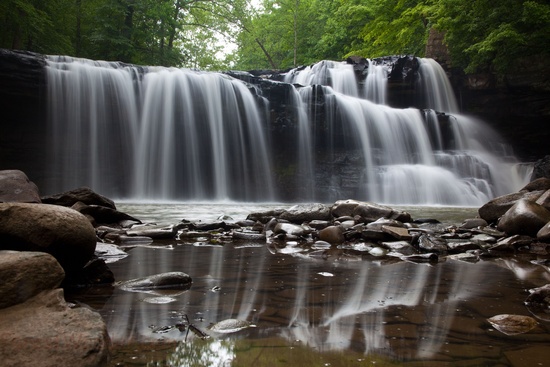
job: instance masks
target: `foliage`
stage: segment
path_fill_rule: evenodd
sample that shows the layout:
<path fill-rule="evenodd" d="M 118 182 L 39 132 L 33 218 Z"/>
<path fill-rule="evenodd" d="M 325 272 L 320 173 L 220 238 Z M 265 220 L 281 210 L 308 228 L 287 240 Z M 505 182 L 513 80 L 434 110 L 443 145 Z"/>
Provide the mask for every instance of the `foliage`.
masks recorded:
<path fill-rule="evenodd" d="M 482 71 L 507 72 L 519 58 L 534 55 L 548 55 L 550 48 L 550 6 L 546 0 L 478 0 L 474 1 L 452 0 L 0 0 L 0 17 L 5 29 L 0 35 L 0 47 L 29 50 L 49 54 L 64 54 L 95 59 L 117 60 L 134 63 L 212 69 L 236 68 L 240 69 L 287 68 L 327 59 L 340 60 L 352 55 L 370 57 L 394 54 L 412 54 L 423 57 L 429 30 L 433 27 L 443 32 L 454 64 L 471 72 Z"/>
<path fill-rule="evenodd" d="M 456 65 L 463 67 L 470 72 L 482 70 L 493 70 L 497 72 L 506 72 L 518 58 L 532 55 L 547 54 L 550 50 L 550 6 L 545 0 L 535 1 L 501 0 L 497 3 L 489 0 L 478 0 L 474 2 L 465 2 L 458 0 L 441 0 L 436 26 L 446 32 L 446 42 Z"/>

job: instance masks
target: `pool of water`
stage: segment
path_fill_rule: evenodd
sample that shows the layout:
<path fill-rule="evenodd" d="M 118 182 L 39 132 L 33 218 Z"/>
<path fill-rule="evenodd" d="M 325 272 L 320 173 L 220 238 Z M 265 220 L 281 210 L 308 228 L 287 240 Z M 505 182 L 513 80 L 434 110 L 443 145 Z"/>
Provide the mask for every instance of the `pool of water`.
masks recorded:
<path fill-rule="evenodd" d="M 114 288 L 99 288 L 72 295 L 75 301 L 84 303 L 100 312 L 107 324 L 113 344 L 112 366 L 524 366 L 550 366 L 550 322 L 538 319 L 538 325 L 531 331 L 517 335 L 505 335 L 492 327 L 486 319 L 501 314 L 531 315 L 524 304 L 529 289 L 550 283 L 550 271 L 546 267 L 533 264 L 531 260 L 549 257 L 545 254 L 485 260 L 474 263 L 447 259 L 431 265 L 365 257 L 360 251 L 347 251 L 335 248 L 323 256 L 302 252 L 288 253 L 273 252 L 264 242 L 234 242 L 221 245 L 171 240 L 155 242 L 153 247 L 137 247 L 130 250 L 128 258 L 109 264 L 118 281 L 171 271 L 183 271 L 194 279 L 191 288 L 184 292 L 160 294 L 129 292 Z M 240 221 L 250 212 L 265 210 L 275 205 L 193 204 L 125 204 L 118 205 L 119 209 L 146 221 L 174 223 L 184 219 L 212 221 L 223 214 Z M 457 223 L 476 214 L 473 208 L 408 208 L 414 217 L 434 217 L 449 223 Z M 210 330 L 211 325 L 227 319 L 245 320 L 254 326 L 232 333 L 216 333 Z"/>

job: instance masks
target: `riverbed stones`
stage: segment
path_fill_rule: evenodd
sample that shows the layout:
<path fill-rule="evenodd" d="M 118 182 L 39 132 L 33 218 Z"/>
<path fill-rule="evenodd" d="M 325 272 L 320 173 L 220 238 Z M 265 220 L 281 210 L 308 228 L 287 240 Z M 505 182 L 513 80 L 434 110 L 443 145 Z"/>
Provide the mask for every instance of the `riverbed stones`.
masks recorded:
<path fill-rule="evenodd" d="M 419 248 L 423 250 L 428 252 L 441 253 L 446 253 L 449 249 L 446 239 L 439 238 L 428 234 L 421 234 L 418 240 L 418 244 Z"/>
<path fill-rule="evenodd" d="M 533 201 L 524 199 L 520 199 L 505 213 L 499 221 L 497 227 L 500 230 L 505 232 L 510 235 L 519 234 L 528 235 L 532 237 L 536 237 L 538 232 L 546 223 L 550 222 L 550 211 Z"/>
<path fill-rule="evenodd" d="M 21 303 L 43 291 L 58 288 L 64 278 L 65 274 L 62 268 L 52 255 L 41 252 L 25 252 L 4 250 L 0 252 L 0 287 L 0 309 Z"/>
<path fill-rule="evenodd" d="M 177 233 L 176 227 L 172 226 L 142 225 L 144 226 L 137 226 L 130 229 L 125 232 L 129 236 L 143 236 L 148 237 L 154 239 L 167 239 L 174 238 Z"/>
<path fill-rule="evenodd" d="M 290 222 L 297 223 L 308 222 L 314 220 L 327 220 L 331 218 L 331 213 L 330 208 L 323 204 L 317 203 L 312 203 L 310 204 L 303 204 L 295 205 L 281 213 L 279 217 L 280 219 L 287 220 Z"/>
<path fill-rule="evenodd" d="M 27 176 L 25 173 L 19 170 L 0 170 L 0 202 L 13 202 L 36 203 L 40 203 L 41 201 L 38 188 Z"/>
<path fill-rule="evenodd" d="M 75 366 L 84 367 L 99 367 L 108 365 L 110 340 L 105 323 L 99 314 L 87 308 L 72 308 L 65 302 L 62 288 L 44 291 L 22 303 L 9 307 L 0 310 L 0 356 L 2 356 L 2 365 L 24 367 L 71 367 Z"/>
<path fill-rule="evenodd" d="M 319 240 L 329 242 L 327 243 L 335 244 L 339 244 L 344 242 L 345 241 L 344 232 L 343 228 L 339 226 L 329 226 L 319 231 L 318 236 L 319 234 Z"/>
<path fill-rule="evenodd" d="M 278 223 L 274 226 L 273 233 L 276 234 L 282 234 L 294 236 L 302 236 L 307 234 L 307 233 L 306 229 L 302 226 L 296 224 L 281 222 L 283 223 Z"/>
<path fill-rule="evenodd" d="M 0 207 L 0 250 L 35 251 L 47 252 L 54 256 L 66 272 L 79 271 L 93 257 L 96 244 L 96 234 L 93 227 L 85 216 L 72 209 L 54 205 L 22 203 L 2 203 Z"/>

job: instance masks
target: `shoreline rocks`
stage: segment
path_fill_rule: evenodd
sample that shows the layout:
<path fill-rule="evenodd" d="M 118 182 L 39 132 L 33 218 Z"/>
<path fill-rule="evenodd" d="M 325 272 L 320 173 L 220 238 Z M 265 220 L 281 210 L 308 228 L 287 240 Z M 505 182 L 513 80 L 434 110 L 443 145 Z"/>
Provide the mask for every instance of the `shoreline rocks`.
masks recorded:
<path fill-rule="evenodd" d="M 0 249 L 5 250 L 32 251 L 40 251 L 52 254 L 68 273 L 80 271 L 93 256 L 96 244 L 96 232 L 86 217 L 74 210 L 59 206 L 47 204 L 17 203 L 0 203 Z"/>
<path fill-rule="evenodd" d="M 87 308 L 73 308 L 65 301 L 63 289 L 58 288 L 64 276 L 64 271 L 57 261 L 49 254 L 41 252 L 0 251 L 0 275 L 3 281 L 0 287 L 0 353 L 3 365 L 29 367 L 71 366 L 97 367 L 106 366 L 108 362 L 110 341 L 107 331 L 106 325 L 99 314 Z"/>

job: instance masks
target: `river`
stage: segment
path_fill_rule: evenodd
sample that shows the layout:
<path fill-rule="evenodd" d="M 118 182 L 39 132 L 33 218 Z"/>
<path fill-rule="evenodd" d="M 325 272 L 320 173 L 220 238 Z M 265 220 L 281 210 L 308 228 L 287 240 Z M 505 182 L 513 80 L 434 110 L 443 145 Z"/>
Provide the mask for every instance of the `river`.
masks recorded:
<path fill-rule="evenodd" d="M 191 240 L 155 241 L 151 246 L 128 249 L 129 257 L 109 264 L 117 280 L 125 280 L 168 271 L 183 271 L 193 278 L 192 288 L 183 292 L 160 294 L 129 292 L 116 288 L 93 288 L 67 296 L 71 301 L 84 304 L 98 311 L 106 321 L 113 344 L 112 366 L 430 366 L 546 366 L 550 360 L 550 323 L 541 319 L 533 330 L 519 335 L 506 335 L 492 327 L 486 319 L 499 314 L 531 315 L 524 304 L 529 289 L 550 283 L 549 268 L 530 262 L 548 255 L 518 254 L 512 257 L 485 259 L 475 262 L 446 259 L 431 265 L 365 256 L 357 249 L 350 251 L 334 248 L 320 256 L 299 251 L 276 252 L 264 242 L 231 242 L 217 245 L 201 237 Z M 208 222 L 225 215 L 236 221 L 245 218 L 247 214 L 285 205 L 281 204 L 167 203 L 152 204 L 118 203 L 118 209 L 148 222 L 174 224 L 183 219 Z M 459 224 L 463 219 L 475 216 L 475 208 L 441 207 L 406 207 L 414 218 L 436 218 L 444 223 Z M 212 325 L 228 319 L 244 320 L 249 327 L 230 333 L 218 333 L 209 329 Z"/>

